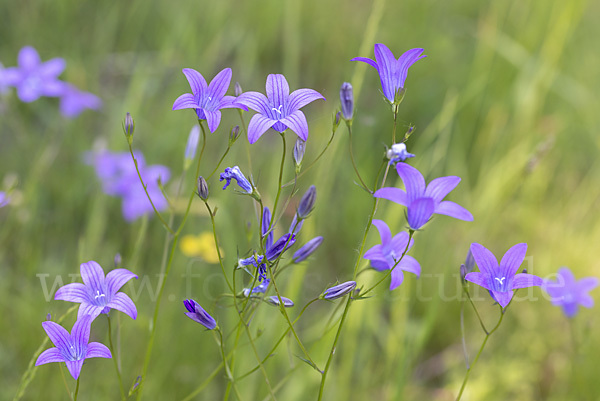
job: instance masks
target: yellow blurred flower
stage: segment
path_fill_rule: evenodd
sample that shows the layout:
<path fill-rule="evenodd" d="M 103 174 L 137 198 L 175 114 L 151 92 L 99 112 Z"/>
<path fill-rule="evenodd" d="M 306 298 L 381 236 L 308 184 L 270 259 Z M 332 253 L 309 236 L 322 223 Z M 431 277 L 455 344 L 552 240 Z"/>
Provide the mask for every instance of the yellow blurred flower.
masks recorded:
<path fill-rule="evenodd" d="M 204 232 L 197 236 L 191 235 L 185 235 L 180 242 L 180 248 L 183 254 L 189 257 L 199 257 L 209 263 L 218 263 L 219 261 L 218 255 L 214 245 L 214 240 L 212 232 Z M 220 248 L 221 255 L 223 256 L 223 250 Z"/>

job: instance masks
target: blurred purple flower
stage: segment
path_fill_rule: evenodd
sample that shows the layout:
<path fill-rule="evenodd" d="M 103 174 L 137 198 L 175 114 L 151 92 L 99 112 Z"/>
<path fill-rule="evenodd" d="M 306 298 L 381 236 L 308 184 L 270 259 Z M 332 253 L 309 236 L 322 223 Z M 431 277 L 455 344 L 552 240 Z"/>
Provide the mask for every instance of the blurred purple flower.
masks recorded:
<path fill-rule="evenodd" d="M 266 83 L 266 96 L 258 92 L 245 92 L 237 98 L 238 102 L 259 113 L 252 117 L 248 127 L 248 137 L 250 144 L 255 143 L 270 127 L 281 133 L 289 128 L 297 134 L 302 140 L 306 141 L 308 136 L 308 126 L 306 118 L 300 108 L 318 99 L 326 100 L 320 93 L 311 89 L 299 89 L 290 94 L 288 82 L 282 74 L 269 74 Z"/>
<path fill-rule="evenodd" d="M 496 258 L 488 249 L 476 242 L 471 245 L 471 252 L 480 272 L 473 272 L 466 274 L 465 279 L 478 285 L 490 291 L 492 298 L 504 308 L 508 305 L 512 298 L 514 293 L 514 289 L 524 288 L 542 285 L 543 281 L 540 277 L 530 274 L 522 273 L 516 274 L 525 257 L 527 249 L 527 243 L 519 243 L 510 248 L 504 255 L 499 265 Z"/>
<path fill-rule="evenodd" d="M 374 219 L 372 223 L 378 229 L 382 243 L 373 247 L 366 252 L 363 258 L 370 260 L 372 267 L 379 271 L 383 271 L 391 269 L 396 266 L 391 274 L 391 279 L 390 290 L 393 290 L 402 284 L 404 277 L 403 270 L 413 273 L 420 277 L 421 268 L 419 262 L 411 256 L 407 255 L 402 256 L 405 250 L 408 252 L 415 242 L 412 238 L 407 250 L 407 246 L 409 235 L 405 232 L 401 232 L 392 237 L 390 229 L 384 221 L 380 220 Z M 402 257 L 398 264 L 395 263 Z"/>
<path fill-rule="evenodd" d="M 16 87 L 18 97 L 24 102 L 31 102 L 36 100 L 42 96 L 54 97 L 61 96 L 64 92 L 65 88 L 65 84 L 58 80 L 58 76 L 62 73 L 66 66 L 64 59 L 60 58 L 55 58 L 42 63 L 38 53 L 33 47 L 27 46 L 21 49 L 18 56 L 18 67 L 5 68 L 3 72 L 5 85 L 10 85 Z"/>
<path fill-rule="evenodd" d="M 110 350 L 103 344 L 96 342 L 89 343 L 90 331 L 91 323 L 93 319 L 89 316 L 83 316 L 77 320 L 73 326 L 71 333 L 55 322 L 49 321 L 42 322 L 43 327 L 55 347 L 48 349 L 41 353 L 36 361 L 35 366 L 55 362 L 65 362 L 70 373 L 74 379 L 78 379 L 83 364 L 85 359 L 97 357 L 106 358 L 112 358 Z"/>
<path fill-rule="evenodd" d="M 10 198 L 5 191 L 0 191 L 0 208 L 5 206 L 9 204 L 10 202 Z"/>
<path fill-rule="evenodd" d="M 100 265 L 94 261 L 80 264 L 80 270 L 83 283 L 71 283 L 59 288 L 55 295 L 55 300 L 62 300 L 81 304 L 78 313 L 78 320 L 84 316 L 89 315 L 94 319 L 101 313 L 107 313 L 112 309 L 120 310 L 135 320 L 137 316 L 137 310 L 134 303 L 129 296 L 118 290 L 128 281 L 133 278 L 138 278 L 138 276 L 126 269 L 121 268 L 112 270 L 105 276 L 104 271 Z"/>
<path fill-rule="evenodd" d="M 211 330 L 215 329 L 217 325 L 215 319 L 209 314 L 193 299 L 183 301 L 184 305 L 189 312 L 184 313 L 190 318 L 195 321 L 199 323 L 208 329 Z"/>
<path fill-rule="evenodd" d="M 100 98 L 91 93 L 82 91 L 73 85 L 71 84 L 65 84 L 64 91 L 60 98 L 60 110 L 63 115 L 68 118 L 73 118 L 78 116 L 82 112 L 87 109 L 98 110 L 102 107 L 102 102 Z"/>
<path fill-rule="evenodd" d="M 200 127 L 196 123 L 192 128 L 189 134 L 185 150 L 184 158 L 186 163 L 191 162 L 195 157 L 199 141 L 200 133 Z"/>
<path fill-rule="evenodd" d="M 597 277 L 587 277 L 577 280 L 568 268 L 562 266 L 557 273 L 557 281 L 545 280 L 542 287 L 552 298 L 551 302 L 557 306 L 561 306 L 566 316 L 570 318 L 574 317 L 578 311 L 578 306 L 581 305 L 587 308 L 591 308 L 594 304 L 594 299 L 587 293 L 599 285 L 599 281 Z"/>
<path fill-rule="evenodd" d="M 176 99 L 173 105 L 173 110 L 177 110 L 189 108 L 195 109 L 199 119 L 207 120 L 208 126 L 211 132 L 215 132 L 219 125 L 221 120 L 221 113 L 220 109 L 227 108 L 239 108 L 247 111 L 247 107 L 238 102 L 234 96 L 224 96 L 230 85 L 232 74 L 231 68 L 226 68 L 217 74 L 208 86 L 205 79 L 197 70 L 186 68 L 182 70 L 188 81 L 192 90 L 192 94 L 188 93 L 182 95 Z"/>
<path fill-rule="evenodd" d="M 431 217 L 434 213 L 446 215 L 465 221 L 472 221 L 473 217 L 471 213 L 461 206 L 453 202 L 447 201 L 442 201 L 445 196 L 457 186 L 461 179 L 456 176 L 440 177 L 433 180 L 426 187 L 424 178 L 416 168 L 404 163 L 397 163 L 396 169 L 406 188 L 406 192 L 398 188 L 389 187 L 381 188 L 374 193 L 375 197 L 387 199 L 403 205 L 407 207 L 407 216 L 409 225 L 412 230 L 416 230 L 422 227 Z"/>
<path fill-rule="evenodd" d="M 361 61 L 366 63 L 375 68 L 379 74 L 384 96 L 385 96 L 391 104 L 397 101 L 397 93 L 403 89 L 407 75 L 408 70 L 410 66 L 420 59 L 427 57 L 422 55 L 423 49 L 419 48 L 411 49 L 400 56 L 397 60 L 388 47 L 383 44 L 376 44 L 374 50 L 376 62 L 369 58 L 359 57 L 354 58 L 350 61 Z"/>
<path fill-rule="evenodd" d="M 252 186 L 241 171 L 237 165 L 233 167 L 227 167 L 224 172 L 220 174 L 220 181 L 226 180 L 226 184 L 223 188 L 223 190 L 227 188 L 230 184 L 232 179 L 236 180 L 239 187 L 249 194 L 253 192 Z"/>
<path fill-rule="evenodd" d="M 114 153 L 107 151 L 87 155 L 87 162 L 95 167 L 96 172 L 102 183 L 103 191 L 109 195 L 123 197 L 122 210 L 124 218 L 128 221 L 132 221 L 146 214 L 153 214 L 154 212 L 137 174 L 134 162 L 128 152 Z M 138 151 L 134 151 L 140 173 L 147 187 L 148 193 L 158 211 L 165 210 L 168 204 L 158 184 L 159 179 L 164 184 L 170 179 L 170 171 L 166 166 L 158 165 L 146 166 L 143 155 Z"/>

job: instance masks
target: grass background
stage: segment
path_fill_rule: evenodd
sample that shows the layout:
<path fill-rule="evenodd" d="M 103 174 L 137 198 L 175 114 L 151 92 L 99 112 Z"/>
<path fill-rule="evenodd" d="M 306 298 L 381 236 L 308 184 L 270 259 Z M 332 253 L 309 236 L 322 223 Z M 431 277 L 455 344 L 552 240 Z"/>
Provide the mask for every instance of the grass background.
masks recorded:
<path fill-rule="evenodd" d="M 136 120 L 135 148 L 142 150 L 149 164 L 165 164 L 178 177 L 187 135 L 195 120 L 191 111 L 171 112 L 172 100 L 189 89 L 180 68 L 193 67 L 209 79 L 228 66 L 245 90 L 263 91 L 267 73 L 285 73 L 291 88 L 314 87 L 328 99 L 305 107 L 310 129 L 306 160 L 311 160 L 329 139 L 331 116 L 339 106 L 338 91 L 343 80 L 354 83 L 357 110 L 353 136 L 357 162 L 364 176 L 371 182 L 392 126 L 391 115 L 379 92 L 380 82 L 373 68 L 347 60 L 358 55 L 372 57 L 373 43 L 385 43 L 397 55 L 411 47 L 423 47 L 428 56 L 410 69 L 399 127 L 417 126 L 407 146 L 418 157 L 410 161 L 429 179 L 443 175 L 460 175 L 464 180 L 449 197 L 474 213 L 473 224 L 438 216 L 418 235 L 412 253 L 420 262 L 424 273 L 418 281 L 411 275 L 392 293 L 383 288 L 370 300 L 354 304 L 325 389 L 327 399 L 454 400 L 465 370 L 461 344 L 458 269 L 471 242 L 480 242 L 499 256 L 517 242 L 528 242 L 528 271 L 546 277 L 565 264 L 579 276 L 598 275 L 600 231 L 599 101 L 598 2 L 581 0 L 457 1 L 280 1 L 184 1 L 177 3 L 153 0 L 123 2 L 35 1 L 0 2 L 0 62 L 12 67 L 21 46 L 34 45 L 44 60 L 61 55 L 68 63 L 62 78 L 104 99 L 102 112 L 86 112 L 73 121 L 61 118 L 55 98 L 22 104 L 13 92 L 2 98 L 0 120 L 0 184 L 15 187 L 12 206 L 0 209 L 0 381 L 0 399 L 11 399 L 33 353 L 45 336 L 40 324 L 50 312 L 56 319 L 71 305 L 47 299 L 39 275 L 44 274 L 49 288 L 57 275 L 68 282 L 83 261 L 96 260 L 108 270 L 117 251 L 123 255 L 123 265 L 147 279 L 145 290 L 140 280 L 124 290 L 137 296 L 138 320 L 120 316 L 123 373 L 127 387 L 140 374 L 154 306 L 153 296 L 162 255 L 164 231 L 156 218 L 127 225 L 121 216 L 119 200 L 104 195 L 91 167 L 82 164 L 82 153 L 102 144 L 112 150 L 126 150 L 120 121 L 128 110 Z M 534 288 L 531 301 L 514 303 L 500 330 L 492 337 L 467 388 L 469 400 L 596 400 L 600 391 L 593 369 L 600 353 L 597 312 L 585 309 L 571 323 Z M 218 348 L 209 334 L 183 316 L 182 298 L 192 296 L 208 307 L 227 332 L 237 322 L 232 310 L 212 303 L 225 287 L 217 266 L 177 253 L 161 307 L 155 349 L 144 392 L 146 399 L 183 399 L 219 364 Z M 327 155 L 300 181 L 300 192 L 313 183 L 318 187 L 318 208 L 303 228 L 302 241 L 323 234 L 326 242 L 311 261 L 288 272 L 283 292 L 301 305 L 334 281 L 350 279 L 370 207 L 370 197 L 356 185 L 347 152 L 348 137 L 341 127 Z M 254 244 L 244 227 L 255 220 L 250 201 L 220 190 L 217 180 L 211 180 L 212 201 L 219 206 L 217 225 L 229 267 Z M 293 357 L 300 350 L 289 340 L 266 366 L 274 384 L 283 382 L 277 398 L 288 400 L 316 399 L 319 375 Z M 267 203 L 272 205 L 281 149 L 277 135 L 269 134 L 251 147 L 252 173 Z M 298 327 L 318 363 L 324 364 L 334 333 L 323 330 L 336 305 L 324 303 L 310 308 Z M 90 360 L 83 369 L 80 400 L 115 399 L 119 394 L 111 361 Z M 66 399 L 57 363 L 39 368 L 23 399 Z M 224 111 L 220 131 L 209 136 L 202 171 L 213 167 L 227 145 L 228 128 L 239 122 L 234 111 Z M 252 329 L 264 331 L 257 344 L 263 353 L 285 327 L 277 310 L 263 307 L 254 320 Z M 396 232 L 405 227 L 404 209 L 385 201 L 377 213 Z M 259 372 L 239 383 L 245 399 L 260 400 L 267 394 Z M 476 318 L 466 309 L 467 347 L 472 358 L 482 339 Z M 197 235 L 211 227 L 198 201 L 184 232 Z M 248 170 L 246 138 L 240 138 L 224 162 Z M 222 399 L 226 380 L 220 373 L 196 399 Z M 239 350 L 235 374 L 242 374 L 256 363 L 247 344 Z M 491 322 L 496 311 L 482 291 L 478 306 Z M 106 319 L 93 323 L 94 340 L 106 342 Z M 296 199 L 290 203 L 279 232 L 292 216 Z M 367 283 L 378 276 L 370 273 L 360 277 Z M 287 164 L 286 178 L 294 177 L 292 164 Z M 185 192 L 191 190 L 194 179 L 188 175 Z M 380 241 L 372 232 L 367 245 Z M 294 135 L 288 134 L 288 158 Z M 166 188 L 175 192 L 175 177 Z M 579 355 L 571 352 L 574 337 Z M 198 275 L 189 281 L 186 270 Z"/>

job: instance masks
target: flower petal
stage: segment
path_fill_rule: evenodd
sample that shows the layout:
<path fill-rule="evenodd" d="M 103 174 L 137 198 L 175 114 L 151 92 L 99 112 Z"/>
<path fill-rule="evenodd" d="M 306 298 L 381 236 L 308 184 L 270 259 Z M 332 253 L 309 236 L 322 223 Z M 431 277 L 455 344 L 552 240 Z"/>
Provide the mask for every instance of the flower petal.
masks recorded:
<path fill-rule="evenodd" d="M 303 107 L 308 104 L 316 100 L 321 99 L 325 100 L 325 98 L 318 92 L 312 89 L 298 89 L 290 94 L 288 101 L 287 108 L 288 114 Z"/>
<path fill-rule="evenodd" d="M 237 98 L 233 96 L 224 96 L 220 101 L 218 109 L 229 108 L 237 108 L 241 109 L 245 111 L 249 111 L 248 110 L 247 106 L 237 102 Z"/>
<path fill-rule="evenodd" d="M 379 233 L 383 247 L 386 247 L 390 245 L 392 238 L 390 229 L 384 221 L 376 219 L 372 219 L 372 224 L 376 227 L 379 232 Z"/>
<path fill-rule="evenodd" d="M 207 90 L 207 84 L 203 76 L 197 71 L 193 69 L 189 68 L 184 68 L 182 71 L 186 77 L 189 83 L 192 90 L 193 95 L 197 97 L 197 98 L 201 98 Z"/>
<path fill-rule="evenodd" d="M 277 108 L 281 105 L 285 105 L 287 103 L 289 95 L 289 86 L 287 81 L 283 74 L 269 74 L 267 78 L 266 85 L 266 92 L 267 96 L 271 103 L 273 107 Z"/>
<path fill-rule="evenodd" d="M 500 263 L 500 267 L 504 270 L 507 277 L 511 277 L 515 276 L 525 257 L 527 250 L 527 243 L 519 243 L 510 248 L 504 255 Z M 514 288 L 520 288 L 519 286 Z M 537 285 L 541 285 L 541 283 Z"/>
<path fill-rule="evenodd" d="M 79 359 L 81 360 L 73 361 L 65 361 L 67 367 L 70 373 L 75 380 L 77 380 L 80 374 L 84 361 L 84 359 Z"/>
<path fill-rule="evenodd" d="M 24 69 L 29 71 L 35 69 L 39 65 L 41 61 L 38 52 L 34 48 L 30 46 L 26 46 L 21 49 L 18 55 L 18 64 L 20 68 Z"/>
<path fill-rule="evenodd" d="M 565 288 L 573 289 L 576 287 L 576 283 L 577 281 L 574 275 L 571 270 L 565 267 L 561 267 L 558 271 L 557 276 L 558 283 L 563 284 Z"/>
<path fill-rule="evenodd" d="M 597 277 L 586 277 L 576 282 L 578 283 L 576 284 L 578 292 L 587 292 L 593 289 L 598 286 L 599 281 Z"/>
<path fill-rule="evenodd" d="M 421 267 L 419 263 L 414 257 L 407 255 L 405 255 L 400 262 L 396 268 L 396 269 L 400 269 L 413 273 L 419 277 L 421 273 Z"/>
<path fill-rule="evenodd" d="M 425 181 L 421 173 L 415 168 L 405 163 L 399 163 L 395 166 L 398 174 L 402 180 L 406 189 L 407 198 L 409 203 L 413 201 L 418 198 L 422 197 L 425 191 Z"/>
<path fill-rule="evenodd" d="M 392 187 L 385 187 L 376 191 L 373 196 L 379 198 L 387 199 L 405 206 L 408 206 L 409 202 L 405 191 L 401 189 Z"/>
<path fill-rule="evenodd" d="M 269 116 L 271 107 L 270 106 L 267 98 L 264 94 L 257 92 L 245 92 L 236 98 L 236 102 L 245 106 L 253 110 L 266 116 Z"/>
<path fill-rule="evenodd" d="M 178 110 L 182 109 L 191 108 L 195 109 L 200 107 L 196 101 L 193 95 L 188 93 L 185 93 L 177 98 L 174 103 L 172 109 L 173 110 Z"/>
<path fill-rule="evenodd" d="M 59 349 L 55 347 L 46 350 L 41 353 L 35 362 L 35 366 L 38 366 L 44 364 L 55 362 L 64 362 L 65 360 L 62 355 Z"/>
<path fill-rule="evenodd" d="M 134 278 L 137 279 L 138 277 L 137 275 L 128 270 L 123 268 L 118 268 L 120 269 L 115 269 L 109 272 L 106 277 L 106 283 L 109 294 L 114 294 L 118 292 L 125 283 Z"/>
<path fill-rule="evenodd" d="M 430 198 L 419 198 L 412 202 L 407 209 L 407 217 L 409 225 L 411 229 L 416 230 L 422 227 L 430 219 L 433 214 L 435 209 L 433 200 Z"/>
<path fill-rule="evenodd" d="M 279 121 L 284 124 L 298 135 L 302 140 L 306 141 L 308 137 L 308 126 L 306 118 L 303 112 L 299 110 L 297 110 L 290 114 L 286 117 Z"/>
<path fill-rule="evenodd" d="M 70 302 L 74 302 L 79 303 L 89 301 L 89 294 L 87 290 L 85 285 L 81 283 L 71 283 L 64 286 L 58 289 L 55 295 L 55 300 L 64 300 Z"/>
<path fill-rule="evenodd" d="M 375 269 L 379 271 L 383 271 L 388 270 L 392 267 L 384 257 L 383 256 L 380 258 L 376 258 L 370 259 L 371 266 Z"/>
<path fill-rule="evenodd" d="M 102 293 L 105 282 L 105 276 L 104 272 L 102 268 L 97 262 L 93 261 L 88 261 L 90 262 L 80 264 L 80 270 L 83 282 L 87 286 L 88 286 L 92 293 L 96 293 L 96 290 L 101 290 Z"/>
<path fill-rule="evenodd" d="M 440 203 L 446 195 L 452 191 L 460 182 L 462 178 L 455 176 L 449 176 L 445 177 L 440 177 L 433 180 L 428 184 L 425 191 L 425 195 L 433 198 L 436 203 Z"/>
<path fill-rule="evenodd" d="M 543 280 L 539 277 L 532 274 L 521 273 L 515 275 L 512 284 L 513 289 L 525 288 L 535 286 L 543 286 Z"/>
<path fill-rule="evenodd" d="M 221 112 L 219 111 L 211 111 L 204 109 L 204 111 L 207 121 L 208 126 L 212 134 L 213 133 L 217 130 L 221 120 Z"/>
<path fill-rule="evenodd" d="M 407 75 L 408 70 L 410 66 L 420 59 L 425 58 L 425 55 L 421 56 L 421 53 L 425 50 L 421 48 L 414 48 L 416 49 L 411 49 L 402 54 L 398 60 L 397 65 L 396 77 L 397 81 L 397 85 L 403 89 Z"/>
<path fill-rule="evenodd" d="M 97 306 L 90 303 L 85 302 L 80 305 L 78 312 L 78 316 L 77 318 L 78 320 L 86 316 L 90 316 L 93 319 L 100 315 L 104 307 L 100 306 Z"/>
<path fill-rule="evenodd" d="M 88 345 L 86 354 L 85 358 L 92 358 L 96 357 L 107 358 L 112 358 L 112 355 L 109 349 L 103 344 L 97 342 L 93 342 Z"/>
<path fill-rule="evenodd" d="M 491 288 L 488 277 L 485 273 L 477 272 L 472 272 L 465 275 L 465 280 L 472 282 L 488 290 L 492 289 Z"/>
<path fill-rule="evenodd" d="M 367 250 L 363 256 L 364 259 L 368 259 L 369 260 L 374 259 L 378 259 L 385 260 L 385 256 L 383 255 L 382 248 L 383 248 L 381 244 L 378 244 Z"/>
<path fill-rule="evenodd" d="M 266 117 L 260 114 L 255 114 L 250 121 L 248 128 L 248 139 L 251 144 L 255 143 L 266 131 L 274 125 L 277 121 Z M 251 108 L 251 106 L 247 106 Z"/>
<path fill-rule="evenodd" d="M 49 79 L 53 79 L 59 76 L 63 72 L 66 67 L 66 63 L 64 59 L 60 58 L 54 58 L 45 62 L 39 67 L 40 73 L 44 78 Z"/>
<path fill-rule="evenodd" d="M 229 88 L 232 75 L 232 71 L 231 68 L 225 68 L 216 75 L 211 82 L 208 87 L 208 96 L 219 99 L 223 97 Z"/>
<path fill-rule="evenodd" d="M 449 216 L 460 220 L 467 221 L 473 221 L 473 217 L 471 213 L 463 207 L 453 202 L 449 201 L 443 201 L 435 207 L 435 213 Z"/>
<path fill-rule="evenodd" d="M 43 321 L 42 325 L 48 336 L 54 345 L 60 349 L 64 350 L 69 349 L 70 335 L 67 330 L 60 325 L 54 322 L 50 321 Z"/>
<path fill-rule="evenodd" d="M 90 335 L 91 324 L 93 319 L 88 315 L 77 319 L 71 331 L 71 336 L 72 344 L 76 349 L 78 356 L 83 354 L 82 350 L 86 348 L 88 344 Z"/>
<path fill-rule="evenodd" d="M 401 232 L 392 237 L 391 247 L 397 255 L 401 255 L 405 251 L 407 244 L 409 236 L 407 232 Z M 410 245 L 408 247 L 408 251 L 412 247 L 414 243 L 414 239 L 411 239 Z"/>
<path fill-rule="evenodd" d="M 116 309 L 123 312 L 135 320 L 137 316 L 137 310 L 134 303 L 129 296 L 121 292 L 119 292 L 113 296 L 111 300 L 106 306 L 110 308 Z"/>
<path fill-rule="evenodd" d="M 470 249 L 474 259 L 481 272 L 485 274 L 490 277 L 495 277 L 499 266 L 496 258 L 493 253 L 483 246 L 477 243 L 472 243 Z"/>
<path fill-rule="evenodd" d="M 378 70 L 379 70 L 377 63 L 373 60 L 369 58 L 363 57 L 356 57 L 354 58 L 353 58 L 349 61 L 359 61 L 364 62 Z"/>
<path fill-rule="evenodd" d="M 579 301 L 579 304 L 587 308 L 589 308 L 593 307 L 594 303 L 594 301 L 592 297 L 588 294 L 580 294 L 578 301 Z"/>
<path fill-rule="evenodd" d="M 396 59 L 391 51 L 384 44 L 376 44 L 374 51 L 384 95 L 390 102 L 394 102 L 397 89 L 399 89 L 395 84 L 395 79 L 394 79 L 396 68 Z"/>
<path fill-rule="evenodd" d="M 562 306 L 563 311 L 567 317 L 572 318 L 577 314 L 578 308 L 578 304 L 574 302 L 570 303 L 563 303 L 559 304 Z"/>
<path fill-rule="evenodd" d="M 397 267 L 391 271 L 391 277 L 390 290 L 393 290 L 402 284 L 404 277 L 403 270 L 398 267 Z"/>
<path fill-rule="evenodd" d="M 514 292 L 512 291 L 503 292 L 495 291 L 491 291 L 493 294 L 495 300 L 504 308 L 509 304 L 513 296 Z"/>

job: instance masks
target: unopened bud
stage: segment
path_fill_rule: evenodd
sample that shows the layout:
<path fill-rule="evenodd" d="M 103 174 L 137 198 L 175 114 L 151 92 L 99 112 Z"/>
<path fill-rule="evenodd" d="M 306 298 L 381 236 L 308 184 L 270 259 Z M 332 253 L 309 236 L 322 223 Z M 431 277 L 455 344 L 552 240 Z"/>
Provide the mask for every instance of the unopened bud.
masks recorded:
<path fill-rule="evenodd" d="M 208 201 L 207 200 L 209 196 L 209 191 L 207 183 L 204 177 L 200 176 L 198 179 L 197 188 L 197 193 L 200 198 L 204 201 Z"/>
<path fill-rule="evenodd" d="M 527 270 L 525 267 L 522 272 L 522 273 L 527 274 Z"/>
<path fill-rule="evenodd" d="M 238 138 L 240 134 L 240 129 L 239 125 L 237 125 L 233 127 L 230 133 L 229 140 L 230 145 L 234 143 Z"/>
<path fill-rule="evenodd" d="M 117 253 L 114 258 L 114 264 L 115 268 L 120 267 L 122 263 L 122 258 L 120 254 L 121 253 Z"/>
<path fill-rule="evenodd" d="M 335 114 L 334 121 L 334 126 L 336 129 L 339 125 L 341 121 L 341 112 L 339 111 Z"/>
<path fill-rule="evenodd" d="M 463 264 L 461 264 L 460 269 L 460 275 L 461 281 L 464 285 L 465 283 L 465 277 L 468 272 L 466 266 Z"/>
<path fill-rule="evenodd" d="M 298 170 L 301 165 L 305 151 L 306 146 L 306 142 L 299 138 L 298 138 L 295 144 L 293 152 L 293 155 L 297 170 Z"/>
<path fill-rule="evenodd" d="M 345 81 L 340 88 L 340 98 L 343 117 L 347 120 L 352 120 L 354 107 L 353 89 L 351 84 Z"/>
<path fill-rule="evenodd" d="M 312 239 L 294 253 L 293 258 L 293 263 L 299 263 L 303 261 L 316 251 L 323 241 L 323 236 L 319 236 Z"/>
<path fill-rule="evenodd" d="M 189 134 L 185 150 L 184 159 L 184 165 L 185 169 L 187 169 L 195 157 L 198 145 L 200 134 L 200 129 L 199 125 L 194 125 Z"/>
<path fill-rule="evenodd" d="M 234 88 L 234 92 L 236 97 L 238 97 L 243 93 L 241 85 L 240 86 L 239 82 L 236 82 Z"/>
<path fill-rule="evenodd" d="M 280 302 L 278 296 L 271 296 L 266 298 L 266 301 L 270 304 L 275 306 L 279 306 Z M 283 303 L 284 307 L 289 308 L 289 307 L 293 307 L 294 305 L 293 301 L 289 299 L 282 296 L 281 299 Z"/>
<path fill-rule="evenodd" d="M 357 284 L 355 281 L 350 281 L 343 283 L 325 290 L 322 295 L 323 299 L 329 300 L 333 300 L 341 297 L 353 291 Z"/>
<path fill-rule="evenodd" d="M 129 112 L 127 112 L 125 118 L 123 122 L 123 127 L 124 133 L 129 142 L 131 143 L 133 134 L 134 134 L 135 126 L 134 120 Z"/>
<path fill-rule="evenodd" d="M 308 217 L 311 212 L 314 208 L 316 200 L 316 188 L 313 184 L 305 193 L 300 201 L 297 212 L 298 219 L 304 219 Z"/>

